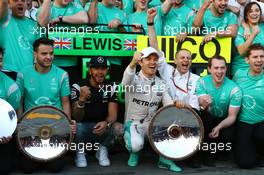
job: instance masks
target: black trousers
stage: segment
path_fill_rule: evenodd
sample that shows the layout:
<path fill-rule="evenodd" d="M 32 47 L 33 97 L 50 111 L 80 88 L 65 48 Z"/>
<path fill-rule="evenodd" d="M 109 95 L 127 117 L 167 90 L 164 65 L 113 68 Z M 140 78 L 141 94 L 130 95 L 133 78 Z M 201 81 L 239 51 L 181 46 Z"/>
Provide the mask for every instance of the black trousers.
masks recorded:
<path fill-rule="evenodd" d="M 201 116 L 202 121 L 204 126 L 205 132 L 204 138 L 204 142 L 209 142 L 207 143 L 216 142 L 221 142 L 226 143 L 228 142 L 233 143 L 234 139 L 235 130 L 235 126 L 234 124 L 227 128 L 224 128 L 220 130 L 218 138 L 214 139 L 209 138 L 209 134 L 212 130 L 215 127 L 226 118 L 218 118 L 214 117 L 207 113 L 202 113 Z"/>
<path fill-rule="evenodd" d="M 19 170 L 26 174 L 30 174 L 40 169 L 45 169 L 53 173 L 58 173 L 63 170 L 64 167 L 66 163 L 65 157 L 61 157 L 55 160 L 53 160 L 49 162 L 37 162 L 27 157 L 21 153 L 17 153 L 19 154 L 19 162 L 18 164 Z"/>
<path fill-rule="evenodd" d="M 218 118 L 214 117 L 207 113 L 203 112 L 201 113 L 201 117 L 204 127 L 204 141 L 201 147 L 200 148 L 201 153 L 204 160 L 209 161 L 205 159 L 210 159 L 212 162 L 216 157 L 216 155 L 220 156 L 220 157 L 224 155 L 224 157 L 228 159 L 229 155 L 233 148 L 235 129 L 235 124 L 231 125 L 230 127 L 221 129 L 217 138 L 211 138 L 210 139 L 209 134 L 212 130 L 215 127 L 221 122 L 225 119 L 223 118 Z"/>
<path fill-rule="evenodd" d="M 14 155 L 15 150 L 14 147 L 14 142 L 12 141 L 6 144 L 0 144 L 0 174 L 4 174 L 6 175 L 10 173 L 14 169 L 15 165 L 15 161 L 13 161 L 17 158 Z"/>
<path fill-rule="evenodd" d="M 235 160 L 238 165 L 242 168 L 251 168 L 255 166 L 257 162 L 259 154 L 257 153 L 263 149 L 264 143 L 264 133 L 263 135 L 264 127 L 264 122 L 259 123 L 255 124 L 250 124 L 242 122 L 238 122 L 236 127 L 235 148 Z"/>

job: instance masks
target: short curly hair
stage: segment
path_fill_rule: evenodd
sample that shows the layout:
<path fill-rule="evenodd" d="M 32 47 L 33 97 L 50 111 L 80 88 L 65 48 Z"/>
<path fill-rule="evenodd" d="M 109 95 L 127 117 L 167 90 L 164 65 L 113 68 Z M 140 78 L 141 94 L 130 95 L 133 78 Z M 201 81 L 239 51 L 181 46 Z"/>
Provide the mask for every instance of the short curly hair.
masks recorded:
<path fill-rule="evenodd" d="M 254 43 L 256 44 L 251 44 L 253 45 L 249 46 L 247 53 L 246 51 L 245 57 L 249 57 L 251 55 L 251 51 L 254 50 L 263 50 L 264 52 L 264 46 L 259 43 Z"/>

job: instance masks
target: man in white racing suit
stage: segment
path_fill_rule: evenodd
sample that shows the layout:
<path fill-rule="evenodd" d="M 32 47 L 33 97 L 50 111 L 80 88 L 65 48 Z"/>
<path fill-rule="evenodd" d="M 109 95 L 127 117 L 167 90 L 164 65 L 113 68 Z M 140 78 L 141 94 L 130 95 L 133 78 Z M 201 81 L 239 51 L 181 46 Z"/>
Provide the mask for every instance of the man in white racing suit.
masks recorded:
<path fill-rule="evenodd" d="M 144 144 L 144 138 L 147 133 L 149 124 L 154 114 L 157 110 L 161 103 L 164 105 L 173 104 L 173 102 L 167 91 L 165 83 L 158 77 L 156 76 L 156 72 L 158 67 L 158 63 L 159 57 L 158 53 L 153 47 L 147 47 L 149 48 L 143 49 L 141 53 L 135 53 L 133 58 L 129 65 L 126 69 L 124 73 L 122 83 L 125 89 L 126 94 L 125 98 L 126 106 L 126 110 L 125 131 L 124 138 L 127 148 L 130 153 L 130 156 L 128 162 L 128 166 L 137 166 L 139 158 L 139 151 L 143 148 Z M 173 161 L 167 159 L 161 156 L 160 155 L 158 166 L 161 168 L 166 168 L 172 171 L 177 172 L 181 171 L 181 168 L 175 165 Z M 141 71 L 136 75 L 136 66 L 138 63 L 141 67 Z M 179 106 L 183 104 L 178 104 Z"/>

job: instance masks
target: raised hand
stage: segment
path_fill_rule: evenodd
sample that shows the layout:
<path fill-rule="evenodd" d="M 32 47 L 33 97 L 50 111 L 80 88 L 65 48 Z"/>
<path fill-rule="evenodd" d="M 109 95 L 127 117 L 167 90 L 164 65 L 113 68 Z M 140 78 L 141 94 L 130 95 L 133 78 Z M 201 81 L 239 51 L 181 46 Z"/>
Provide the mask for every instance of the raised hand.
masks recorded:
<path fill-rule="evenodd" d="M 186 39 L 187 35 L 187 33 L 181 33 L 176 36 L 176 41 L 180 43 L 181 42 L 182 42 Z"/>
<path fill-rule="evenodd" d="M 140 24 L 133 24 L 133 30 L 132 28 L 133 32 L 141 32 L 141 29 L 142 25 Z"/>
<path fill-rule="evenodd" d="M 212 103 L 212 99 L 211 96 L 207 95 L 202 95 L 204 96 L 199 97 L 199 101 L 200 105 L 203 109 L 208 109 L 208 108 L 211 104 Z"/>
<path fill-rule="evenodd" d="M 211 133 L 209 133 L 209 137 L 212 138 L 217 138 L 219 136 L 220 128 L 219 129 L 216 125 L 216 127 L 212 129 Z"/>
<path fill-rule="evenodd" d="M 111 28 L 116 28 L 121 24 L 120 20 L 116 19 L 113 20 L 108 23 L 108 27 Z"/>
<path fill-rule="evenodd" d="M 206 8 L 207 8 L 211 5 L 212 1 L 213 0 L 204 0 L 204 2 L 202 6 Z"/>
<path fill-rule="evenodd" d="M 154 19 L 157 13 L 157 12 L 156 8 L 151 8 L 147 10 L 147 22 L 151 23 L 154 22 Z"/>
<path fill-rule="evenodd" d="M 91 94 L 90 88 L 87 86 L 82 86 L 80 89 L 80 95 L 79 100 L 83 102 L 84 102 L 88 99 L 90 98 Z"/>

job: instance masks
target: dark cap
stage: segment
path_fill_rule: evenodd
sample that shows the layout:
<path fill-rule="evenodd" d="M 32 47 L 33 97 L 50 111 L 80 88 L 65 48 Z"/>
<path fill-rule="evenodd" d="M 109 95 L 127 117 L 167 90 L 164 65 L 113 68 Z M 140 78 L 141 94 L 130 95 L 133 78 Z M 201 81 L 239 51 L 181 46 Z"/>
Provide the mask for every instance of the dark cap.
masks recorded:
<path fill-rule="evenodd" d="M 97 57 L 93 57 L 90 62 L 89 65 L 89 67 L 108 67 L 107 63 L 107 59 L 105 57 L 99 56 Z"/>

